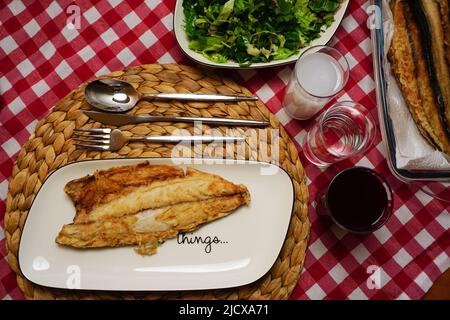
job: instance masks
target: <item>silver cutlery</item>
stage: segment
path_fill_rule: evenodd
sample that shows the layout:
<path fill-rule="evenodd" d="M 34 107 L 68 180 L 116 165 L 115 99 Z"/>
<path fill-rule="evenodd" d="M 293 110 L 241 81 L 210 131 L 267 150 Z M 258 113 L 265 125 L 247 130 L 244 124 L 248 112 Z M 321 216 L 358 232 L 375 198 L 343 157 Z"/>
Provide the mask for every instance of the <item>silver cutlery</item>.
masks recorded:
<path fill-rule="evenodd" d="M 190 117 L 178 116 L 155 116 L 141 115 L 119 114 L 91 111 L 83 111 L 89 118 L 107 125 L 121 126 L 123 125 L 144 123 L 151 122 L 184 122 L 189 123 L 200 122 L 203 124 L 234 126 L 263 127 L 270 126 L 270 123 L 266 121 L 244 120 L 238 119 L 216 118 Z"/>
<path fill-rule="evenodd" d="M 98 129 L 75 129 L 74 134 L 75 138 L 71 138 L 76 142 L 75 146 L 97 151 L 117 151 L 129 142 L 140 141 L 154 143 L 170 143 L 174 144 L 182 142 L 193 142 L 198 141 L 202 143 L 208 143 L 221 141 L 222 142 L 243 142 L 245 137 L 203 136 L 139 136 L 127 137 L 118 129 L 100 128 Z"/>
<path fill-rule="evenodd" d="M 141 100 L 177 100 L 184 101 L 207 102 L 209 101 L 218 102 L 256 101 L 258 98 L 254 96 L 234 95 L 210 94 L 182 93 L 167 93 L 145 94 L 139 93 L 129 82 L 111 78 L 105 78 L 92 81 L 86 87 L 84 92 L 86 100 L 94 107 L 100 110 L 110 112 L 124 112 L 131 109 Z"/>

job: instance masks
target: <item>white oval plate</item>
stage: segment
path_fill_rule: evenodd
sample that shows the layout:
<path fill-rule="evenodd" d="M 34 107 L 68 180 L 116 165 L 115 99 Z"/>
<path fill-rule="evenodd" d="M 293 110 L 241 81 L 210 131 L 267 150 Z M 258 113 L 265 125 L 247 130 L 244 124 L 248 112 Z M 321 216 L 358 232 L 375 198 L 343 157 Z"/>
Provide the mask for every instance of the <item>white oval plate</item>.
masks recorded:
<path fill-rule="evenodd" d="M 186 56 L 198 63 L 212 67 L 236 69 L 247 69 L 271 67 L 283 65 L 295 62 L 303 52 L 312 46 L 325 45 L 330 41 L 340 24 L 344 16 L 350 0 L 343 0 L 340 7 L 335 15 L 335 20 L 332 25 L 323 32 L 320 37 L 312 41 L 310 45 L 300 50 L 298 54 L 292 56 L 286 59 L 273 61 L 265 63 L 254 63 L 246 67 L 242 67 L 237 63 L 233 61 L 229 61 L 226 63 L 217 63 L 209 60 L 201 54 L 189 49 L 189 41 L 186 33 L 184 29 L 184 14 L 182 5 L 184 0 L 177 0 L 176 2 L 173 21 L 173 27 L 176 39 L 179 46 Z"/>
<path fill-rule="evenodd" d="M 208 164 L 208 160 L 196 159 L 138 158 L 140 159 L 127 159 L 89 160 L 67 165 L 52 173 L 44 183 L 35 198 L 28 215 L 21 238 L 19 252 L 19 265 L 22 273 L 29 280 L 40 285 L 58 288 L 104 290 L 188 290 L 221 288 L 238 286 L 250 283 L 260 278 L 271 268 L 281 249 L 288 229 L 294 198 L 292 181 L 285 171 L 276 166 L 265 163 L 232 160 L 225 164 Z M 216 237 L 222 243 L 212 244 L 209 254 L 205 243 L 188 244 L 180 244 L 177 239 L 168 240 L 158 248 L 158 252 L 151 256 L 140 256 L 130 247 L 95 249 L 77 249 L 61 246 L 55 243 L 55 238 L 63 224 L 72 222 L 75 213 L 75 209 L 70 199 L 63 191 L 65 184 L 69 181 L 92 173 L 96 170 L 146 161 L 156 164 L 178 164 L 183 161 L 182 167 L 191 166 L 206 172 L 217 174 L 235 183 L 242 183 L 248 187 L 251 197 L 251 205 L 242 207 L 226 217 L 205 225 L 192 234 L 187 234 L 191 240 L 198 236 L 205 240 Z"/>

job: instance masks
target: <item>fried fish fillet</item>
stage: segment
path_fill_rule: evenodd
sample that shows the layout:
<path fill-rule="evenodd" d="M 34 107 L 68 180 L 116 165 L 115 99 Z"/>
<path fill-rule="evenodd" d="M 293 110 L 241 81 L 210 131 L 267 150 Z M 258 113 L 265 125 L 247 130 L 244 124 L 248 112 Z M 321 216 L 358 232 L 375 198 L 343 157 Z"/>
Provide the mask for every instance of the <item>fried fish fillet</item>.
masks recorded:
<path fill-rule="evenodd" d="M 235 184 L 216 175 L 205 173 L 188 167 L 186 173 L 179 167 L 144 163 L 136 166 L 125 166 L 97 172 L 87 177 L 71 181 L 66 185 L 65 190 L 74 203 L 76 208 L 74 223 L 64 225 L 55 240 L 58 244 L 81 248 L 112 247 L 128 245 L 137 245 L 137 252 L 141 254 L 154 254 L 158 245 L 166 239 L 174 237 L 179 233 L 193 230 L 204 224 L 228 215 L 241 206 L 250 203 L 250 196 L 246 186 Z"/>
<path fill-rule="evenodd" d="M 411 44 L 413 51 L 413 57 L 416 68 L 416 72 L 418 87 L 422 105 L 422 108 L 433 131 L 435 144 L 443 151 L 450 154 L 450 141 L 446 131 L 443 125 L 442 120 L 436 99 L 435 92 L 430 80 L 428 67 L 426 62 L 425 55 L 420 32 L 418 27 L 414 20 L 413 14 L 409 8 L 406 8 L 406 17 L 409 22 L 408 25 L 408 31 Z"/>
<path fill-rule="evenodd" d="M 439 106 L 436 100 L 435 89 L 431 84 L 428 67 L 425 57 L 422 38 L 416 21 L 415 21 L 407 1 L 399 0 L 392 1 L 392 10 L 394 18 L 394 34 L 388 56 L 392 64 L 392 70 L 403 93 L 406 102 L 413 118 L 420 132 L 429 142 L 440 150 L 450 154 L 450 141 L 443 125 Z"/>
<path fill-rule="evenodd" d="M 400 0 L 394 0 L 392 3 L 392 10 L 394 18 L 394 23 L 395 27 L 391 46 L 388 55 L 391 62 L 393 72 L 401 89 L 412 116 L 421 134 L 431 143 L 435 145 L 437 138 L 432 128 L 422 107 L 421 99 L 419 94 L 418 83 L 416 76 L 416 69 L 413 56 L 413 50 L 411 46 L 407 24 L 411 22 L 406 20 L 406 4 Z M 439 148 L 443 147 L 438 145 Z"/>
<path fill-rule="evenodd" d="M 183 169 L 179 167 L 166 165 L 150 165 L 147 161 L 136 165 L 116 167 L 106 170 L 97 171 L 93 174 L 79 179 L 73 180 L 67 183 L 64 190 L 74 203 L 76 210 L 75 222 L 79 222 L 88 221 L 87 215 L 92 211 L 120 197 L 125 197 L 133 192 L 140 187 L 145 186 L 157 181 L 162 181 L 178 177 L 183 177 L 184 173 Z"/>
<path fill-rule="evenodd" d="M 66 186 L 65 191 L 71 198 L 77 210 L 74 222 L 83 223 L 101 220 L 133 214 L 143 210 L 164 207 L 179 203 L 205 200 L 209 198 L 237 194 L 246 192 L 245 186 L 234 184 L 216 175 L 204 173 L 188 167 L 185 174 L 182 168 L 163 165 L 151 165 L 147 163 L 136 166 L 121 167 L 95 173 L 94 175 L 70 182 Z"/>
<path fill-rule="evenodd" d="M 448 0 L 437 0 L 438 2 L 441 16 L 442 26 L 444 34 L 445 55 L 446 55 L 447 64 L 450 68 L 450 5 L 450 1 Z"/>
<path fill-rule="evenodd" d="M 441 7 L 436 0 L 412 0 L 409 4 L 413 12 L 422 34 L 422 39 L 426 53 L 428 66 L 429 76 L 431 80 L 436 97 L 442 123 L 447 135 L 450 140 L 450 75 L 449 66 L 447 65 L 446 52 L 444 29 L 445 22 L 441 18 Z"/>
<path fill-rule="evenodd" d="M 192 231 L 204 224 L 228 215 L 237 208 L 249 202 L 249 197 L 247 193 L 198 201 L 183 203 L 159 209 L 143 211 L 137 214 L 116 218 L 106 221 L 99 221 L 80 224 L 65 224 L 55 240 L 58 244 L 81 248 L 112 247 L 130 245 L 137 245 L 137 252 L 144 255 L 148 255 L 156 253 L 157 246 L 165 240 L 174 237 L 180 232 Z"/>

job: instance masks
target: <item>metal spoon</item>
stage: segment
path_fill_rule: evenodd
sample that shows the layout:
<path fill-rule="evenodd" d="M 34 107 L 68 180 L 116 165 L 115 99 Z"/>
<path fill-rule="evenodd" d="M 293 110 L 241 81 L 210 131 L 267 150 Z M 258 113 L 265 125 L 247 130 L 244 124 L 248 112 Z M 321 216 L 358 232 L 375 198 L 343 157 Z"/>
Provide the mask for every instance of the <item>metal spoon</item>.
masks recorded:
<path fill-rule="evenodd" d="M 254 101 L 258 99 L 256 96 L 231 95 L 211 94 L 172 93 L 143 94 L 138 92 L 130 83 L 112 78 L 105 78 L 92 81 L 85 87 L 85 97 L 89 104 L 100 110 L 110 112 L 124 112 L 133 108 L 141 99 L 146 100 L 176 100 L 202 102 L 210 101 L 219 102 Z"/>

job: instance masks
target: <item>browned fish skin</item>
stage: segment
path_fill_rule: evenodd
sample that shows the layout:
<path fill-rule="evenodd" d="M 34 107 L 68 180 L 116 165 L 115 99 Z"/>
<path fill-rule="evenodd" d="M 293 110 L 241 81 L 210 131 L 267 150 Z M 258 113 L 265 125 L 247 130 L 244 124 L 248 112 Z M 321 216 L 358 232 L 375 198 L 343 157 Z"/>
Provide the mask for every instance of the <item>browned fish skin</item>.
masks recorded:
<path fill-rule="evenodd" d="M 218 176 L 190 168 L 185 171 L 178 167 L 159 165 L 150 165 L 146 163 L 133 166 L 118 167 L 96 172 L 92 175 L 69 182 L 65 189 L 76 205 L 76 215 L 73 223 L 64 225 L 55 240 L 58 244 L 79 248 L 111 247 L 129 245 L 137 245 L 137 252 L 144 255 L 154 254 L 161 241 L 175 236 L 179 233 L 196 229 L 203 224 L 226 216 L 239 207 L 250 202 L 249 192 L 244 185 L 237 185 Z M 120 192 L 123 187 L 127 192 Z M 103 199 L 95 200 L 100 195 Z"/>
<path fill-rule="evenodd" d="M 184 173 L 183 169 L 178 167 L 166 165 L 151 165 L 147 162 L 135 165 L 124 166 L 98 171 L 93 174 L 79 179 L 73 180 L 67 183 L 64 190 L 72 200 L 77 210 L 77 215 L 87 214 L 94 207 L 109 202 L 114 199 L 119 195 L 127 195 L 137 187 L 150 184 L 155 181 L 159 181 L 177 177 L 183 177 Z"/>
<path fill-rule="evenodd" d="M 111 218 L 134 214 L 143 210 L 163 207 L 184 202 L 199 201 L 214 197 L 237 194 L 246 192 L 245 187 L 234 184 L 216 175 L 205 173 L 188 167 L 185 174 L 181 169 L 182 177 L 177 174 L 171 177 L 167 174 L 162 175 L 167 178 L 158 180 L 154 179 L 143 183 L 134 183 L 126 176 L 122 177 L 132 186 L 126 186 L 127 192 L 117 192 L 114 188 L 112 193 L 109 193 L 109 189 L 107 184 L 100 188 L 105 191 L 101 193 L 102 200 L 90 206 L 90 201 L 86 206 L 83 200 L 79 201 L 76 205 L 77 210 L 74 222 L 79 223 L 83 223 L 101 220 L 106 220 Z M 173 171 L 172 167 L 162 166 L 158 166 L 157 172 Z M 94 174 L 93 183 L 97 186 L 102 185 L 104 182 L 97 178 L 97 174 Z M 114 169 L 108 172 L 114 174 Z M 95 193 L 93 197 L 98 197 Z M 119 171 L 123 170 L 119 167 Z"/>
<path fill-rule="evenodd" d="M 388 54 L 390 60 L 392 64 L 392 70 L 403 93 L 411 114 L 421 133 L 430 143 L 435 144 L 437 139 L 429 122 L 425 113 L 422 108 L 422 103 L 419 93 L 416 75 L 416 68 L 414 64 L 413 53 L 410 42 L 407 25 L 410 21 L 407 22 L 405 15 L 406 6 L 403 0 L 393 0 L 391 6 L 394 18 L 394 23 L 395 27 L 391 47 Z M 441 149 L 443 147 L 438 144 Z"/>
<path fill-rule="evenodd" d="M 159 225 L 157 229 L 153 231 L 145 232 L 145 228 L 152 228 L 152 226 L 146 225 L 139 226 L 139 215 L 131 215 L 106 221 L 100 221 L 81 224 L 70 224 L 63 226 L 55 241 L 60 244 L 80 248 L 111 247 L 129 245 L 139 245 L 137 251 L 141 254 L 155 254 L 158 244 L 167 239 L 175 237 L 180 232 L 192 231 L 204 224 L 228 215 L 234 210 L 243 205 L 250 203 L 249 194 L 245 193 L 224 197 L 219 197 L 206 200 L 179 204 L 165 208 L 161 212 L 156 215 L 155 219 Z"/>
<path fill-rule="evenodd" d="M 442 124 L 435 93 L 431 84 L 424 53 L 424 49 L 422 44 L 421 35 L 417 25 L 414 21 L 414 17 L 408 6 L 406 9 L 406 17 L 408 22 L 408 31 L 412 48 L 413 48 L 413 55 L 414 63 L 416 67 L 419 93 L 421 100 L 422 108 L 433 131 L 433 136 L 435 140 L 435 144 L 438 145 L 440 150 L 450 154 L 450 141 Z"/>
<path fill-rule="evenodd" d="M 421 29 L 424 26 L 418 24 L 417 18 L 411 11 L 412 2 L 400 0 L 395 0 L 391 2 L 394 19 L 394 34 L 388 56 L 392 64 L 392 70 L 396 78 L 412 116 L 420 132 L 429 142 L 440 150 L 450 154 L 450 138 L 447 131 L 447 120 L 442 109 L 444 107 L 441 100 L 437 98 L 442 96 L 436 93 L 441 89 L 432 85 L 431 77 L 435 77 L 433 65 L 430 65 L 425 52 L 424 36 Z M 440 63 L 445 62 L 441 59 Z"/>
<path fill-rule="evenodd" d="M 439 5 L 440 9 L 442 25 L 444 33 L 444 37 L 445 37 L 444 41 L 446 56 L 447 64 L 450 69 L 450 15 L 449 0 L 438 0 Z"/>
<path fill-rule="evenodd" d="M 436 0 L 413 0 L 410 5 L 417 9 L 419 5 L 421 10 L 413 11 L 417 14 L 422 14 L 426 19 L 421 19 L 422 23 L 426 20 L 426 23 L 419 24 L 422 28 L 422 40 L 425 36 L 430 42 L 430 46 L 424 45 L 431 53 L 432 57 L 431 62 L 428 58 L 429 65 L 428 68 L 435 92 L 440 110 L 441 121 L 448 137 L 450 140 L 450 72 L 447 63 L 444 31 L 441 16 L 440 6 Z"/>

